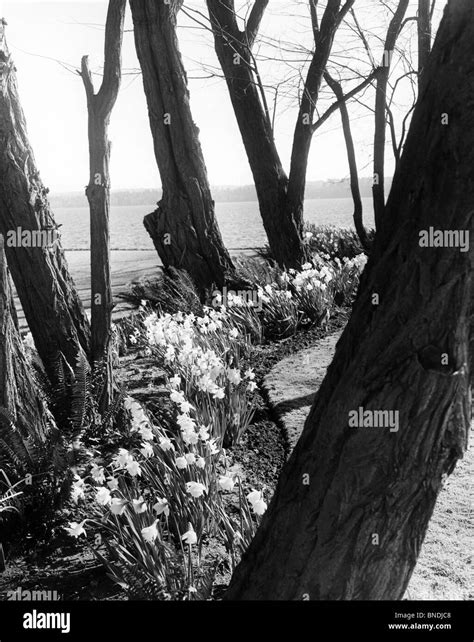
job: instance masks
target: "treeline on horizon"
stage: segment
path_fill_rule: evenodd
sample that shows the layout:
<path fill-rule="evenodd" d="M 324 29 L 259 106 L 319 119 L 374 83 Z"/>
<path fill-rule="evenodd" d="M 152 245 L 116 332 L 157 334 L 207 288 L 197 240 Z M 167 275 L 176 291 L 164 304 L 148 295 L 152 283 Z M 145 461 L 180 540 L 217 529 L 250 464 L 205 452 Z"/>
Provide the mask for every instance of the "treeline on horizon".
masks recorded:
<path fill-rule="evenodd" d="M 313 181 L 307 182 L 305 199 L 327 198 L 351 198 L 349 179 L 334 179 Z M 161 196 L 161 190 L 152 188 L 138 188 L 134 189 L 111 189 L 111 204 L 115 206 L 148 205 L 159 202 Z M 258 201 L 254 185 L 245 185 L 243 186 L 217 186 L 212 188 L 212 194 L 215 202 L 237 202 Z M 50 201 L 53 208 L 84 207 L 88 206 L 85 193 L 79 192 L 59 192 L 50 194 Z M 372 177 L 360 178 L 361 197 L 372 197 Z M 388 190 L 391 183 L 391 176 L 384 181 Z"/>

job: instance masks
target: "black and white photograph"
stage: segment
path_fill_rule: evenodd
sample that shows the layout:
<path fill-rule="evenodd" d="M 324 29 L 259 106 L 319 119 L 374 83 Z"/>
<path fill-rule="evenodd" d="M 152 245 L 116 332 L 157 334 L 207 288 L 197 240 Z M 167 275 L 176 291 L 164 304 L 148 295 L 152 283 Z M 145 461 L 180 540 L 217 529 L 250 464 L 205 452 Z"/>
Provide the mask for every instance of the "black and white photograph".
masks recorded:
<path fill-rule="evenodd" d="M 0 2 L 0 641 L 314 642 L 363 640 L 473 642 L 467 613 L 474 598 L 472 396 L 474 357 L 474 0 L 4 0 Z"/>

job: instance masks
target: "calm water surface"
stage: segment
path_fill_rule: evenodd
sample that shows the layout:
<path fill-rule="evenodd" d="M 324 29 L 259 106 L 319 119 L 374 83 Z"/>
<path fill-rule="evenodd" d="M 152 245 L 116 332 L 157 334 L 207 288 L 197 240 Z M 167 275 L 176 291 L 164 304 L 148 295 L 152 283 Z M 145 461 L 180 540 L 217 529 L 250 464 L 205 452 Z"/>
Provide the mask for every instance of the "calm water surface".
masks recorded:
<path fill-rule="evenodd" d="M 226 203 L 216 203 L 216 214 L 225 245 L 231 250 L 260 247 L 267 243 L 259 212 L 257 202 L 248 202 Z M 150 238 L 144 228 L 142 221 L 144 216 L 154 209 L 154 205 L 146 206 L 112 206 L 110 219 L 111 233 L 111 248 L 126 250 L 152 250 L 153 246 Z M 58 208 L 53 211 L 57 222 L 61 227 L 63 247 L 69 250 L 84 250 L 89 248 L 89 209 L 85 208 Z M 323 225 L 333 225 L 340 227 L 353 225 L 352 217 L 353 207 L 351 198 L 335 198 L 331 199 L 314 199 L 305 201 L 305 219 L 310 222 Z M 371 198 L 364 198 L 364 219 L 366 226 L 373 226 L 373 211 Z"/>

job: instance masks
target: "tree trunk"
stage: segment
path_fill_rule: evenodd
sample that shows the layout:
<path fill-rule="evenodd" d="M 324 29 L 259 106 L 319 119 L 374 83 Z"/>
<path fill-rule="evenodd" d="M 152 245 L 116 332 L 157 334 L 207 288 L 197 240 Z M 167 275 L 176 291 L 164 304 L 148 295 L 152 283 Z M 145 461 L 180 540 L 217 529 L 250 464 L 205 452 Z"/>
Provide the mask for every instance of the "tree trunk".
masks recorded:
<path fill-rule="evenodd" d="M 34 432 L 37 439 L 45 438 L 52 424 L 52 418 L 38 394 L 37 385 L 31 376 L 31 368 L 24 357 L 22 343 L 15 321 L 15 311 L 10 280 L 5 253 L 3 236 L 0 234 L 0 403 L 1 419 L 10 421 L 24 438 Z"/>
<path fill-rule="evenodd" d="M 49 377 L 54 381 L 58 353 L 62 352 L 71 367 L 75 367 L 77 355 L 81 349 L 88 353 L 90 337 L 89 325 L 73 281 L 70 275 L 47 198 L 47 190 L 42 183 L 27 136 L 24 116 L 18 96 L 15 68 L 7 47 L 4 32 L 6 22 L 0 23 L 0 77 L 1 81 L 0 104 L 0 232 L 5 238 L 5 249 L 10 270 L 35 344 Z"/>
<path fill-rule="evenodd" d="M 382 63 L 382 73 L 378 74 L 376 87 L 375 110 L 374 155 L 373 163 L 374 181 L 372 189 L 373 194 L 374 216 L 376 229 L 380 228 L 384 216 L 385 204 L 385 190 L 384 186 L 385 176 L 385 158 L 386 124 L 387 90 L 391 64 L 391 59 L 396 43 L 404 16 L 408 7 L 409 0 L 399 0 L 397 8 L 389 24 L 384 49 L 384 55 Z"/>
<path fill-rule="evenodd" d="M 110 143 L 107 135 L 111 112 L 116 101 L 121 81 L 121 52 L 126 0 L 112 0 L 109 4 L 106 22 L 104 68 L 103 82 L 97 94 L 95 93 L 87 56 L 83 56 L 81 73 L 87 97 L 90 176 L 86 192 L 90 210 L 91 268 L 91 358 L 94 363 L 106 362 L 106 380 L 100 406 L 104 408 L 111 402 L 113 391 L 113 379 L 111 345 L 113 300 L 112 295 L 110 267 L 110 244 L 109 223 L 110 201 L 110 177 L 109 173 Z"/>
<path fill-rule="evenodd" d="M 327 83 L 334 93 L 340 105 L 340 110 L 343 133 L 346 147 L 350 174 L 350 185 L 354 206 L 353 218 L 356 231 L 362 246 L 366 251 L 370 251 L 370 245 L 366 230 L 363 223 L 363 206 L 360 191 L 357 164 L 348 110 L 341 85 L 326 72 L 324 76 Z"/>
<path fill-rule="evenodd" d="M 305 259 L 304 246 L 302 239 L 304 199 L 308 158 L 314 131 L 313 120 L 323 74 L 330 54 L 335 33 L 344 16 L 353 4 L 353 0 L 348 0 L 341 9 L 341 0 L 329 0 L 321 21 L 321 28 L 314 28 L 315 38 L 315 51 L 308 70 L 294 132 L 289 179 L 284 171 L 275 144 L 269 115 L 260 97 L 264 92 L 256 72 L 256 63 L 252 53 L 252 48 L 263 12 L 268 3 L 264 0 L 255 0 L 245 31 L 240 30 L 237 23 L 234 0 L 206 0 L 214 36 L 215 49 L 228 86 L 229 93 L 253 175 L 263 222 L 273 257 L 284 268 L 299 268 Z"/>
<path fill-rule="evenodd" d="M 181 5 L 181 1 L 147 0 L 130 0 L 134 25 L 136 49 L 142 71 L 156 158 L 160 173 L 163 193 L 157 209 L 145 217 L 144 224 L 164 265 L 187 270 L 202 292 L 208 289 L 214 284 L 223 287 L 227 273 L 233 272 L 233 263 L 222 241 L 216 219 L 204 160 L 198 136 L 198 130 L 192 119 L 186 75 L 179 50 L 176 32 L 176 15 Z"/>
<path fill-rule="evenodd" d="M 408 138 L 387 204 L 387 224 L 376 236 L 374 249 L 363 276 L 354 309 L 290 460 L 284 467 L 273 498 L 254 539 L 234 575 L 225 599 L 401 599 L 411 576 L 440 489 L 466 448 L 470 415 L 468 348 L 469 310 L 473 276 L 473 244 L 467 252 L 457 247 L 420 247 L 421 231 L 433 229 L 473 233 L 474 183 L 471 176 L 474 159 L 474 94 L 472 85 L 464 81 L 474 75 L 474 4 L 469 0 L 450 0 L 428 64 L 426 89 L 415 110 Z M 352 427 L 349 413 L 363 411 L 393 411 L 392 427 Z M 449 125 L 444 124 L 443 113 L 449 113 Z"/>
<path fill-rule="evenodd" d="M 424 84 L 424 73 L 431 50 L 431 27 L 430 4 L 430 0 L 418 0 L 418 21 L 417 25 L 418 43 L 418 74 L 419 94 L 423 90 Z"/>
<path fill-rule="evenodd" d="M 238 29 L 232 0 L 208 0 L 207 3 L 213 29 L 216 52 L 225 77 L 231 101 L 245 148 L 252 173 L 259 203 L 260 212 L 272 255 L 281 266 L 298 267 L 304 258 L 301 223 L 288 214 L 286 204 L 288 178 L 283 168 L 275 143 L 270 119 L 263 106 L 253 72 L 253 63 L 248 39 Z M 260 2 L 262 12 L 267 3 Z"/>

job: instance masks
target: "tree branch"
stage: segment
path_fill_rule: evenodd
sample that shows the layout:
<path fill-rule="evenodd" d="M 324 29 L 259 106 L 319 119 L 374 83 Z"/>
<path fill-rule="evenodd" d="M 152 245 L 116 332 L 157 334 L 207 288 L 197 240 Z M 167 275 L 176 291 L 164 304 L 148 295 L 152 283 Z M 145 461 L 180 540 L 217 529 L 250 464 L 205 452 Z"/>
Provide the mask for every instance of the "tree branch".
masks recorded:
<path fill-rule="evenodd" d="M 354 9 L 351 8 L 351 14 L 355 24 L 358 33 L 363 43 L 365 49 L 367 53 L 369 59 L 373 67 L 377 66 L 376 65 L 374 57 L 371 51 L 367 40 L 359 23 L 355 13 Z"/>
<path fill-rule="evenodd" d="M 315 45 L 317 45 L 318 40 L 319 36 L 319 22 L 318 18 L 317 11 L 318 0 L 309 0 L 310 11 L 312 27 L 313 31 L 313 36 Z"/>
<path fill-rule="evenodd" d="M 104 71 L 102 84 L 97 95 L 98 99 L 99 108 L 107 114 L 112 110 L 114 104 L 119 90 L 121 78 L 121 52 L 122 46 L 123 28 L 126 6 L 126 0 L 110 0 L 109 3 L 106 21 L 104 53 Z"/>
<path fill-rule="evenodd" d="M 341 103 L 345 103 L 367 86 L 382 72 L 380 67 L 373 70 L 371 74 L 362 82 L 346 94 L 341 96 L 336 102 L 331 105 L 317 121 L 312 124 L 312 132 L 313 133 L 322 126 L 335 111 L 341 107 Z M 327 71 L 324 76 L 326 80 L 326 75 L 330 77 Z M 328 82 L 328 85 L 334 90 Z"/>
<path fill-rule="evenodd" d="M 338 28 L 344 18 L 347 14 L 352 8 L 354 4 L 355 0 L 346 0 L 345 4 L 340 11 L 338 15 L 337 22 L 337 26 Z"/>
<path fill-rule="evenodd" d="M 93 83 L 92 76 L 89 65 L 89 57 L 86 55 L 81 58 L 81 71 L 79 72 L 82 78 L 85 89 L 88 102 L 94 97 L 94 88 Z"/>
<path fill-rule="evenodd" d="M 255 0 L 250 13 L 245 30 L 244 35 L 247 44 L 250 50 L 252 48 L 256 38 L 263 15 L 268 4 L 269 0 Z"/>

